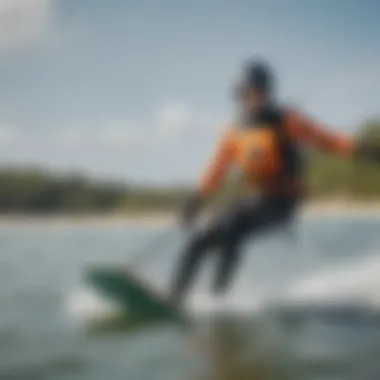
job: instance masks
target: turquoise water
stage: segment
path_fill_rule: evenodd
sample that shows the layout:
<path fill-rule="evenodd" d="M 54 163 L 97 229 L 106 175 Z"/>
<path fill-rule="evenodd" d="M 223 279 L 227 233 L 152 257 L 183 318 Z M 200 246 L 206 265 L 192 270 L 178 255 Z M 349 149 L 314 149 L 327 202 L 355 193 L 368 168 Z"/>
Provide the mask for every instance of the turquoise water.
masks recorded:
<path fill-rule="evenodd" d="M 228 363 L 236 355 L 248 355 L 251 371 L 261 371 L 261 378 L 332 379 L 380 379 L 380 367 L 377 362 L 380 352 L 380 232 L 380 217 L 350 219 L 338 216 L 326 218 L 303 218 L 290 232 L 274 236 L 270 235 L 247 243 L 244 259 L 230 292 L 224 300 L 216 300 L 207 292 L 212 276 L 212 255 L 201 275 L 187 306 L 199 323 L 194 332 L 186 333 L 177 326 L 168 324 L 136 329 L 121 328 L 94 330 L 91 326 L 107 326 L 116 312 L 112 306 L 97 298 L 84 286 L 83 273 L 88 265 L 106 263 L 120 264 L 127 261 L 131 253 L 163 232 L 165 228 L 149 228 L 124 226 L 86 227 L 71 226 L 23 227 L 2 228 L 0 234 L 0 379 L 56 379 L 69 380 L 108 379 L 151 380 L 225 378 L 233 366 Z M 135 269 L 160 289 L 166 290 L 182 240 L 173 229 L 165 247 L 159 247 Z M 260 369 L 265 363 L 271 375 Z M 229 378 L 238 378 L 232 373 Z"/>

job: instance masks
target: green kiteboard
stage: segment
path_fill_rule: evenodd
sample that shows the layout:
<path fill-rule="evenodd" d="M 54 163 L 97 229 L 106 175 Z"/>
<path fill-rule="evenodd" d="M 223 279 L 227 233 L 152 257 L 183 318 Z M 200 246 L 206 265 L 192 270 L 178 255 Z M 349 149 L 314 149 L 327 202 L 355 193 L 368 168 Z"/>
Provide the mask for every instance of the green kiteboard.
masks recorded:
<path fill-rule="evenodd" d="M 182 324 L 188 326 L 189 320 L 187 316 L 183 310 L 171 304 L 168 300 L 130 270 L 120 266 L 116 267 L 92 267 L 87 272 L 87 281 L 101 294 L 117 303 L 122 309 L 126 309 L 131 316 L 135 319 L 140 319 L 146 321 L 171 320 Z"/>

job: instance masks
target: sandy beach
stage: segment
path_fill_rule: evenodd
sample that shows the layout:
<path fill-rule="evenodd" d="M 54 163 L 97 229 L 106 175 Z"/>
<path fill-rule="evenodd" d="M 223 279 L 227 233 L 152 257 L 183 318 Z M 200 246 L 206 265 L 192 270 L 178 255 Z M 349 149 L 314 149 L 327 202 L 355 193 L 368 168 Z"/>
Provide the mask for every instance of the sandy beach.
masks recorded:
<path fill-rule="evenodd" d="M 331 215 L 345 215 L 358 217 L 363 216 L 363 217 L 370 216 L 380 216 L 380 201 L 363 201 L 359 202 L 340 200 L 330 200 L 328 201 L 323 200 L 319 201 L 313 201 L 305 203 L 302 208 L 302 212 L 306 215 L 316 216 Z"/>
<path fill-rule="evenodd" d="M 133 213 L 93 214 L 73 215 L 51 215 L 47 216 L 25 215 L 0 215 L 0 229 L 4 229 L 18 227 L 40 227 L 44 228 L 68 226 L 111 226 L 158 226 L 169 226 L 175 224 L 177 216 L 173 211 Z M 302 207 L 301 212 L 302 216 L 314 217 L 325 216 L 371 217 L 380 217 L 380 202 L 325 201 L 315 201 L 305 203 Z"/>

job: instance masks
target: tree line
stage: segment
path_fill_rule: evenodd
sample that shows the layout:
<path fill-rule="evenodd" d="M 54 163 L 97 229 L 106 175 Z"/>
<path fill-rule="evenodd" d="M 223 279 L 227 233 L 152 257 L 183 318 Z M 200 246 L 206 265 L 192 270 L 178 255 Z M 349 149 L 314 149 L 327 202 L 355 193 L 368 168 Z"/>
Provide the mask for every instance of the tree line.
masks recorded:
<path fill-rule="evenodd" d="M 156 210 L 167 210 L 179 207 L 192 190 L 187 188 L 174 188 L 160 189 L 145 187 L 138 187 L 119 182 L 95 181 L 84 176 L 76 174 L 66 175 L 55 174 L 41 169 L 0 168 L 0 213 L 72 213 L 120 211 L 137 212 Z M 342 158 L 319 152 L 312 152 L 308 155 L 306 171 L 306 182 L 310 197 L 326 197 L 337 196 L 352 199 L 380 199 L 380 167 L 371 164 L 357 162 L 350 158 Z M 380 145 L 380 118 L 365 124 L 358 132 L 357 137 L 363 140 Z M 228 188 L 218 197 L 223 200 L 228 192 Z"/>

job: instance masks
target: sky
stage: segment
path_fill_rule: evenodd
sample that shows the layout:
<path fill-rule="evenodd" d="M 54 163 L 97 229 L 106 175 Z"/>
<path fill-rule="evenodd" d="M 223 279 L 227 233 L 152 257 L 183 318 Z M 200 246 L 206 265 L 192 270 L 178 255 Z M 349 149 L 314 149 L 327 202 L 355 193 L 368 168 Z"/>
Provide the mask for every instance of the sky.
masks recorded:
<path fill-rule="evenodd" d="M 380 24 L 378 20 L 380 5 L 378 0 L 69 0 L 0 0 L 0 165 L 43 166 L 54 170 L 83 172 L 99 178 L 159 184 L 192 183 L 197 180 L 213 150 L 222 124 L 234 118 L 235 110 L 231 89 L 244 63 L 249 59 L 264 58 L 275 68 L 281 102 L 298 105 L 303 112 L 325 123 L 329 128 L 351 134 L 366 119 L 380 114 Z"/>

